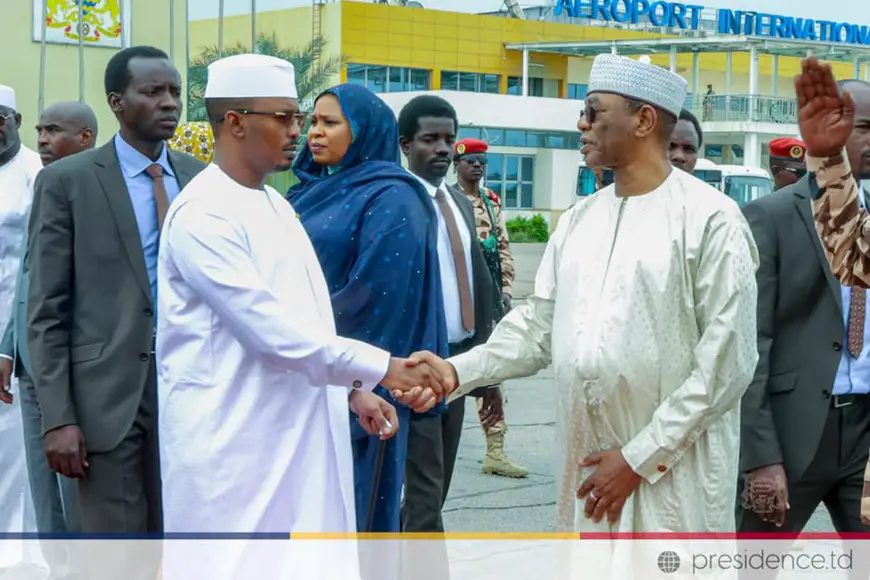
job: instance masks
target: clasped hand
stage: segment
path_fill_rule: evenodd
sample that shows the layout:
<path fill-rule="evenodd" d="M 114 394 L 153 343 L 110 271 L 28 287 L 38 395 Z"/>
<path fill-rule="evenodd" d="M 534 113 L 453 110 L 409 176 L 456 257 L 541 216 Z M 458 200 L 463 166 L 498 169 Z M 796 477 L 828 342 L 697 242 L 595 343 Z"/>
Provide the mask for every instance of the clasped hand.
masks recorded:
<path fill-rule="evenodd" d="M 412 354 L 408 359 L 391 358 L 387 374 L 382 383 L 399 403 L 407 406 L 417 413 L 422 413 L 430 410 L 458 387 L 458 380 L 452 365 L 429 351 L 421 351 Z"/>

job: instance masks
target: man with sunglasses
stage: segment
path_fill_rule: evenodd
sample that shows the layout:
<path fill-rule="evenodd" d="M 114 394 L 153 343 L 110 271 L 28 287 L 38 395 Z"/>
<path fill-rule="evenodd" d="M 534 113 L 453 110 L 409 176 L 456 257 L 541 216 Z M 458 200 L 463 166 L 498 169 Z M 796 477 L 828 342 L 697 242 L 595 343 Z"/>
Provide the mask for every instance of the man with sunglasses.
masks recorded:
<path fill-rule="evenodd" d="M 501 297 L 499 319 L 510 310 L 512 284 L 515 277 L 515 269 L 501 200 L 497 194 L 481 184 L 486 172 L 488 144 L 482 140 L 469 138 L 455 142 L 454 166 L 457 174 L 457 187 L 466 195 L 473 207 L 478 240 Z M 487 389 L 481 397 L 476 398 L 478 413 L 486 440 L 486 452 L 483 462 L 482 472 L 511 478 L 521 478 L 528 475 L 528 470 L 510 459 L 504 452 L 504 445 L 507 428 L 503 408 L 505 399 L 502 387 Z"/>
<path fill-rule="evenodd" d="M 774 180 L 774 191 L 795 184 L 807 173 L 805 158 L 806 152 L 806 145 L 799 139 L 786 137 L 782 137 L 770 141 L 769 146 L 770 153 L 769 162 L 770 170 Z"/>

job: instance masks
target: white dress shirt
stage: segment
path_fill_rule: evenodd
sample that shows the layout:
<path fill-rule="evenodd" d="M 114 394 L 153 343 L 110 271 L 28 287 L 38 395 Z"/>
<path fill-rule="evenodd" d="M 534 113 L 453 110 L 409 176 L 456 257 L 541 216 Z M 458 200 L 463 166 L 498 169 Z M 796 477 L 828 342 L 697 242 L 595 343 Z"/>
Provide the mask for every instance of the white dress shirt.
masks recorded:
<path fill-rule="evenodd" d="M 446 183 L 442 182 L 438 188 L 416 175 L 415 176 L 424 186 L 430 195 L 438 217 L 438 240 L 437 245 L 448 338 L 449 344 L 458 344 L 474 335 L 474 330 L 466 332 L 462 323 L 461 305 L 457 274 L 453 259 L 449 233 L 444 217 L 435 198 L 438 189 L 443 190 L 447 201 L 453 211 L 463 246 L 469 280 L 469 286 L 472 298 L 474 297 L 474 279 L 472 271 L 471 250 L 472 240 L 462 213 L 447 188 Z"/>

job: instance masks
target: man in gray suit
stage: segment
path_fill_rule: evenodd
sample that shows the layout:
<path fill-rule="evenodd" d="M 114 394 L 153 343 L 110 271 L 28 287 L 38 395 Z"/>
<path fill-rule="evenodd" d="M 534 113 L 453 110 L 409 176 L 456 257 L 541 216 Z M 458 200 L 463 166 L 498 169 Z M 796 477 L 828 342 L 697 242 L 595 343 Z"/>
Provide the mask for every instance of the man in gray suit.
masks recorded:
<path fill-rule="evenodd" d="M 162 529 L 161 487 L 158 449 L 156 384 L 154 358 L 156 295 L 156 267 L 160 228 L 170 201 L 205 165 L 193 157 L 171 151 L 165 142 L 176 130 L 182 106 L 180 75 L 163 51 L 149 47 L 131 47 L 114 54 L 106 69 L 105 86 L 108 102 L 120 124 L 120 131 L 104 146 L 60 160 L 43 169 L 37 180 L 29 228 L 28 343 L 32 375 L 42 413 L 42 427 L 48 464 L 58 473 L 77 480 L 84 533 L 160 533 Z"/>
<path fill-rule="evenodd" d="M 74 481 L 53 472 L 48 466 L 43 445 L 41 413 L 31 375 L 30 359 L 27 346 L 27 326 L 26 299 L 28 291 L 27 258 L 27 241 L 25 237 L 21 252 L 22 260 L 18 274 L 11 316 L 0 341 L 0 380 L 5 385 L 10 384 L 13 373 L 18 378 L 24 433 L 25 455 L 39 534 L 54 534 L 79 531 L 78 501 Z M 61 102 L 48 107 L 41 115 L 36 127 L 38 135 L 37 142 L 43 165 L 47 166 L 54 161 L 93 148 L 96 142 L 98 128 L 95 114 L 88 105 L 77 102 Z M 43 552 L 48 564 L 57 577 L 63 576 L 64 555 L 54 550 L 55 545 L 50 542 L 43 545 Z"/>
<path fill-rule="evenodd" d="M 758 342 L 759 361 L 754 379 L 742 401 L 741 471 L 746 475 L 744 501 L 738 503 L 738 529 L 742 532 L 800 532 L 821 502 L 825 505 L 838 532 L 869 532 L 870 528 L 860 522 L 860 507 L 864 470 L 870 448 L 870 324 L 866 324 L 866 293 L 841 286 L 833 276 L 818 239 L 812 215 L 810 176 L 805 176 L 796 183 L 745 205 L 744 210 L 759 249 L 758 290 Z M 870 113 L 870 84 L 852 92 L 857 109 Z M 853 138 L 847 147 L 850 158 L 861 159 L 864 142 Z M 865 563 L 854 568 L 849 577 L 867 579 Z M 858 180 L 862 163 L 853 166 Z"/>
<path fill-rule="evenodd" d="M 400 145 L 408 161 L 410 171 L 420 180 L 432 197 L 439 216 L 438 250 L 450 356 L 465 352 L 487 340 L 493 328 L 501 299 L 478 242 L 473 206 L 462 192 L 446 185 L 444 178 L 452 165 L 453 149 L 459 126 L 456 112 L 448 102 L 438 96 L 424 95 L 410 100 L 399 114 Z M 462 398 L 449 404 L 446 409 L 439 405 L 432 412 L 412 415 L 409 437 L 403 515 L 403 532 L 444 532 L 441 510 L 448 494 L 460 442 L 466 401 Z M 472 395 L 482 396 L 483 390 Z"/>

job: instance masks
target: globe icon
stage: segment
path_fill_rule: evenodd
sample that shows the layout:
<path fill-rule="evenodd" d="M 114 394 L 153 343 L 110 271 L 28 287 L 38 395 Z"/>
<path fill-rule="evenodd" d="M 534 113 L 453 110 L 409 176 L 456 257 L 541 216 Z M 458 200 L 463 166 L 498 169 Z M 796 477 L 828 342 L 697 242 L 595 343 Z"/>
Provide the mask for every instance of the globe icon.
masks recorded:
<path fill-rule="evenodd" d="M 661 572 L 668 575 L 676 573 L 680 568 L 681 564 L 681 560 L 678 554 L 673 551 L 664 551 L 657 557 L 657 565 Z"/>

